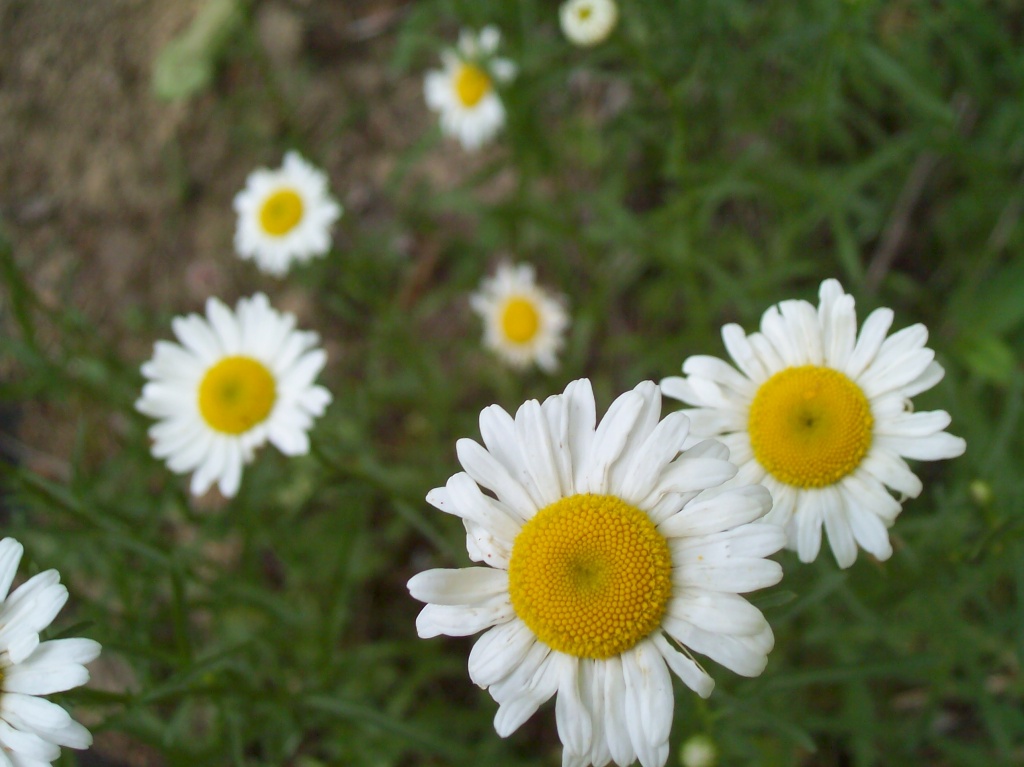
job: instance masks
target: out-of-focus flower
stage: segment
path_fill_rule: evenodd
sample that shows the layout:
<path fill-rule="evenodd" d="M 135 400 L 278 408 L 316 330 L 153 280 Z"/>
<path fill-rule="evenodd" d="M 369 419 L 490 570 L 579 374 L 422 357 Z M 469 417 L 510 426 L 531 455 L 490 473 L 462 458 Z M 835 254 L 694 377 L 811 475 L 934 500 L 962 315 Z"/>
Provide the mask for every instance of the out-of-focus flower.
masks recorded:
<path fill-rule="evenodd" d="M 424 85 L 425 98 L 429 109 L 439 113 L 442 131 L 447 135 L 457 138 L 466 150 L 475 150 L 492 139 L 504 125 L 506 116 L 503 103 L 496 89 L 496 84 L 510 82 L 516 74 L 516 67 L 510 60 L 494 56 L 500 41 L 500 32 L 494 26 L 487 26 L 477 34 L 469 30 L 462 30 L 457 48 L 441 52 L 442 69 L 427 72 Z"/>
<path fill-rule="evenodd" d="M 268 440 L 287 456 L 309 452 L 308 430 L 332 399 L 329 391 L 313 383 L 327 360 L 315 332 L 294 330 L 295 316 L 274 310 L 263 293 L 239 300 L 234 312 L 214 297 L 207 301 L 205 318 L 195 314 L 173 318 L 172 327 L 180 343 L 157 341 L 153 358 L 142 366 L 142 374 L 148 379 L 135 406 L 140 412 L 160 420 L 149 429 L 154 457 L 164 459 L 175 474 L 193 471 L 191 490 L 194 495 L 204 494 L 215 481 L 224 496 L 233 497 L 239 488 L 243 465 L 252 460 L 255 450 Z"/>

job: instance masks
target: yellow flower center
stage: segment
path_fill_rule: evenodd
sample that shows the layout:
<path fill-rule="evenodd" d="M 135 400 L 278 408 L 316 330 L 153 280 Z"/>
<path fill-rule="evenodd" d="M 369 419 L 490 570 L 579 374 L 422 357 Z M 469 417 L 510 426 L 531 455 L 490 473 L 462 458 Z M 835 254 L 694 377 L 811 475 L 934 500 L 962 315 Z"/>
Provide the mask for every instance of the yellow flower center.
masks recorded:
<path fill-rule="evenodd" d="M 577 11 L 577 15 L 580 20 L 585 21 L 591 17 L 593 10 L 591 6 L 584 4 L 579 7 Z"/>
<path fill-rule="evenodd" d="M 230 356 L 222 359 L 209 369 L 200 383 L 198 397 L 200 413 L 208 425 L 216 431 L 236 435 L 246 432 L 268 416 L 276 399 L 276 388 L 275 379 L 265 365 L 255 359 L 244 356 Z"/>
<path fill-rule="evenodd" d="M 293 189 L 283 188 L 270 195 L 264 202 L 259 213 L 260 226 L 266 234 L 273 236 L 283 236 L 293 229 L 302 219 L 304 211 L 303 201 L 299 194 Z"/>
<path fill-rule="evenodd" d="M 856 468 L 867 453 L 872 443 L 873 418 L 868 400 L 860 387 L 839 371 L 829 368 L 809 365 L 785 369 L 774 375 L 758 389 L 750 408 L 748 429 L 754 454 L 759 463 L 779 481 L 801 488 L 823 487 L 834 484 Z"/>
<path fill-rule="evenodd" d="M 532 300 L 517 295 L 506 302 L 501 315 L 501 328 L 506 339 L 514 343 L 522 344 L 531 341 L 538 331 L 540 324 L 540 317 L 535 304 Z"/>
<path fill-rule="evenodd" d="M 542 509 L 524 525 L 514 542 L 509 567 L 509 594 L 516 613 L 543 644 L 574 657 L 604 659 L 627 651 L 658 627 L 671 594 L 672 561 L 668 544 L 646 513 L 614 496 L 579 494 L 562 499 Z"/>
<path fill-rule="evenodd" d="M 491 90 L 491 79 L 482 68 L 474 64 L 463 62 L 460 67 L 455 77 L 455 91 L 462 105 L 466 107 L 473 107 Z"/>

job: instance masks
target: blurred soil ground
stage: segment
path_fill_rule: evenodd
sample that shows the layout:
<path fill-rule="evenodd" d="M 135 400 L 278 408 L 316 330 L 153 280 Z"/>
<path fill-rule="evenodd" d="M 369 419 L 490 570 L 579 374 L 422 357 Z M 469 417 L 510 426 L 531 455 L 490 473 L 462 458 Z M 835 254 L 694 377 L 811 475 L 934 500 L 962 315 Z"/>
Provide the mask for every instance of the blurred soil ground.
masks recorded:
<path fill-rule="evenodd" d="M 49 307 L 74 307 L 130 365 L 143 362 L 152 352 L 154 318 L 201 310 L 207 296 L 218 295 L 229 301 L 262 289 L 308 327 L 311 311 L 303 291 L 269 279 L 234 256 L 232 199 L 254 166 L 277 166 L 289 138 L 330 174 L 332 190 L 346 210 L 336 245 L 344 250 L 344 222 L 356 217 L 363 225 L 386 219 L 392 212 L 381 190 L 398 154 L 421 136 L 430 121 L 423 104 L 419 78 L 397 76 L 389 66 L 396 30 L 409 6 L 398 0 L 272 0 L 253 4 L 249 25 L 232 42 L 212 88 L 185 102 L 167 103 L 152 95 L 152 65 L 159 50 L 189 27 L 205 0 L 0 0 L 0 223 L 33 287 Z M 72 403 L 27 401 L 0 423 L 0 452 L 53 479 L 65 481 L 79 419 Z M 98 765 L 105 759 L 134 767 L 162 764 L 160 758 L 116 732 L 101 732 L 81 764 Z M 423 163 L 423 172 L 439 178 L 458 163 L 446 163 L 448 147 Z M 116 669 L 96 668 L 93 686 L 124 689 Z M 56 339 L 57 328 L 38 328 L 43 338 Z M 12 375 L 11 361 L 0 361 L 0 376 Z M 98 427 L 118 430 L 116 417 Z"/>

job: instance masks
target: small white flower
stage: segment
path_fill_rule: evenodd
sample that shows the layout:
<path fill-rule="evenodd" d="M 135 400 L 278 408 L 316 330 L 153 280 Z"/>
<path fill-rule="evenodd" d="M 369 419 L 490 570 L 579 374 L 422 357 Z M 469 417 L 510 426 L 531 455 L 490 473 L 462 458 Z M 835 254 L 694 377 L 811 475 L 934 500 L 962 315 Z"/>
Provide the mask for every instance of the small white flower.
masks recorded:
<path fill-rule="evenodd" d="M 234 312 L 214 297 L 207 300 L 205 319 L 195 314 L 174 318 L 171 326 L 181 344 L 157 341 L 153 358 L 142 366 L 142 373 L 148 380 L 136 405 L 137 410 L 160 421 L 150 428 L 153 456 L 165 460 L 174 473 L 194 472 L 190 488 L 194 495 L 204 494 L 215 481 L 224 497 L 237 494 L 243 465 L 253 459 L 255 449 L 268 440 L 288 456 L 309 452 L 308 430 L 332 399 L 329 391 L 313 383 L 327 360 L 316 333 L 295 330 L 295 316 L 273 310 L 263 293 L 239 300 Z"/>
<path fill-rule="evenodd" d="M 713 740 L 705 735 L 693 735 L 682 745 L 680 752 L 680 761 L 683 767 L 715 767 L 718 760 L 718 751 Z"/>
<path fill-rule="evenodd" d="M 566 37 L 577 46 L 587 47 L 596 45 L 606 40 L 616 25 L 618 18 L 618 8 L 614 0 L 568 0 L 562 4 L 559 11 L 561 27 Z"/>
<path fill-rule="evenodd" d="M 286 153 L 281 169 L 259 168 L 249 175 L 244 189 L 235 196 L 233 205 L 238 217 L 235 235 L 235 248 L 242 259 L 252 259 L 261 271 L 279 277 L 285 275 L 293 262 L 303 263 L 327 253 L 331 246 L 331 229 L 342 213 L 342 207 L 330 196 L 327 175 L 305 161 L 295 151 Z"/>
<path fill-rule="evenodd" d="M 885 488 L 911 498 L 919 496 L 923 486 L 903 459 L 936 460 L 962 455 L 966 442 L 943 431 L 952 420 L 945 411 L 913 413 L 909 398 L 936 385 L 945 373 L 925 344 L 929 332 L 919 323 L 886 337 L 895 315 L 889 308 L 878 308 L 867 317 L 858 335 L 854 299 L 833 279 L 821 283 L 819 307 L 802 300 L 787 300 L 763 313 L 760 332 L 748 335 L 735 323 L 724 326 L 722 338 L 739 371 L 716 357 L 692 356 L 682 364 L 686 377 L 669 377 L 660 382 L 664 394 L 697 407 L 682 411 L 690 415 L 694 437 L 720 437 L 740 467 L 739 482 L 762 482 L 772 493 L 775 506 L 766 520 L 784 528 L 801 561 L 812 562 L 819 554 L 822 524 L 839 567 L 848 567 L 856 560 L 858 545 L 883 561 L 893 554 L 888 532 L 903 506 Z"/>
<path fill-rule="evenodd" d="M 4 538 L 0 543 L 0 764 L 16 767 L 49 764 L 60 757 L 60 746 L 78 749 L 88 748 L 92 742 L 91 734 L 61 707 L 39 696 L 65 691 L 84 684 L 89 680 L 89 672 L 84 666 L 99 655 L 101 648 L 97 641 L 81 638 L 69 638 L 40 642 L 38 633 L 50 625 L 68 599 L 68 591 L 60 582 L 59 572 L 51 569 L 35 575 L 8 595 L 23 553 L 23 546 L 12 538 Z"/>
<path fill-rule="evenodd" d="M 591 383 L 583 378 L 541 404 L 531 399 L 513 417 L 495 404 L 479 415 L 483 445 L 466 438 L 456 442 L 458 459 L 465 470 L 428 494 L 427 502 L 464 520 L 469 557 L 488 566 L 430 570 L 414 576 L 408 584 L 412 597 L 427 603 L 416 620 L 419 636 L 465 636 L 484 631 L 469 655 L 469 676 L 500 704 L 493 724 L 501 737 L 510 735 L 556 692 L 555 714 L 565 767 L 631 765 L 637 757 L 644 767 L 665 765 L 674 706 L 671 672 L 702 697 L 710 695 L 715 682 L 690 654 L 695 650 L 739 674 L 757 677 L 763 670 L 775 638 L 762 614 L 739 594 L 776 584 L 783 574 L 777 562 L 764 559 L 784 546 L 785 534 L 773 525 L 755 524 L 772 505 L 768 491 L 760 485 L 718 488 L 737 473 L 723 445 L 711 439 L 682 452 L 689 420 L 679 412 L 660 420 L 661 398 L 657 385 L 647 381 L 616 399 L 599 423 Z"/>
<path fill-rule="evenodd" d="M 424 92 L 428 108 L 439 113 L 442 131 L 447 135 L 456 137 L 466 150 L 474 150 L 492 139 L 505 124 L 505 110 L 494 84 L 508 82 L 515 77 L 516 67 L 510 60 L 494 56 L 500 41 L 500 33 L 494 26 L 487 26 L 477 34 L 467 30 L 462 31 L 457 49 L 444 51 L 441 55 L 443 69 L 429 71 L 425 77 Z"/>
<path fill-rule="evenodd" d="M 527 264 L 514 265 L 500 264 L 494 277 L 484 278 L 479 290 L 470 297 L 471 308 L 482 318 L 484 325 L 484 344 L 512 366 L 522 369 L 533 362 L 544 371 L 551 372 L 557 368 L 556 356 L 563 344 L 563 337 L 569 323 L 563 296 L 552 294 L 535 283 L 534 268 Z"/>

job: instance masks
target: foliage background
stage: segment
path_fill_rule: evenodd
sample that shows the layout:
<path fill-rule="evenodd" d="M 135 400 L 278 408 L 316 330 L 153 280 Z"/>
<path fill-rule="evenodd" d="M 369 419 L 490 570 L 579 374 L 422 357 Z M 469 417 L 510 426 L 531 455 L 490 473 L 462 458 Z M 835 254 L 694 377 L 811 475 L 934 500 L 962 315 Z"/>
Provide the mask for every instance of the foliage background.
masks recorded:
<path fill-rule="evenodd" d="M 538 0 L 188 1 L 108 0 L 3 0 L 0 4 L 0 371 L 2 375 L 5 531 L 27 544 L 25 573 L 57 566 L 73 594 L 52 635 L 90 635 L 105 645 L 91 686 L 61 699 L 97 733 L 93 752 L 61 757 L 67 765 L 103 758 L 130 765 L 558 765 L 553 713 L 545 709 L 506 742 L 492 732 L 493 702 L 467 680 L 468 639 L 417 640 L 406 579 L 426 567 L 466 565 L 459 523 L 429 509 L 422 497 L 456 470 L 454 439 L 477 434 L 476 414 L 494 401 L 511 410 L 582 375 L 593 378 L 601 407 L 641 379 L 671 376 L 690 353 L 724 354 L 718 328 L 729 320 L 753 329 L 766 306 L 789 297 L 813 298 L 820 279 L 835 275 L 856 295 L 861 316 L 880 304 L 897 309 L 897 327 L 923 321 L 948 375 L 915 405 L 949 410 L 969 452 L 957 461 L 917 466 L 926 493 L 907 504 L 893 532 L 895 556 L 839 571 L 827 553 L 810 567 L 783 553 L 784 582 L 757 597 L 778 637 L 764 676 L 749 681 L 712 667 L 718 688 L 707 703 L 679 687 L 673 746 L 700 732 L 712 736 L 724 765 L 1024 765 L 1024 542 L 1021 420 L 1024 305 L 1024 4 L 1018 1 L 638 0 L 622 3 L 622 21 L 609 42 L 593 50 L 572 49 L 556 28 L 556 3 Z M 145 420 L 133 411 L 143 363 L 176 314 L 199 310 L 210 293 L 230 302 L 259 290 L 321 332 L 331 360 L 322 378 L 336 400 L 314 432 L 315 451 L 296 461 L 263 449 L 234 500 L 188 498 L 186 484 L 149 456 Z M 326 169 L 345 210 L 332 255 L 276 282 L 233 257 L 231 199 L 252 167 L 275 164 L 292 147 Z M 466 296 L 501 258 L 534 262 L 544 283 L 567 294 L 575 322 L 557 375 L 512 374 L 482 350 Z M 472 157 L 441 136 L 422 102 L 422 76 L 462 27 L 496 23 L 521 75 L 505 94 L 510 124 L 495 145 Z"/>

